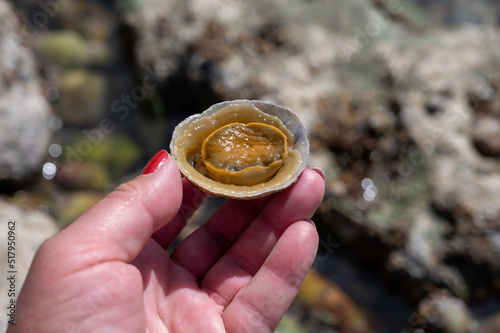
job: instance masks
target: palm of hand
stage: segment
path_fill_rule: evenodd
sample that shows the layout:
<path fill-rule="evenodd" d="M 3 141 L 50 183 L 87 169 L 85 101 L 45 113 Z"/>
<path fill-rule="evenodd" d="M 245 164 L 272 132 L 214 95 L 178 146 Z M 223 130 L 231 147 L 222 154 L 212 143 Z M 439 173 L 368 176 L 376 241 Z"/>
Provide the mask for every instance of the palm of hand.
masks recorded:
<path fill-rule="evenodd" d="M 144 305 L 148 332 L 225 332 L 224 306 L 217 303 L 215 299 L 211 298 L 209 292 L 200 287 L 198 280 L 195 276 L 183 267 L 173 262 L 159 246 L 151 242 L 143 253 L 148 259 L 137 264 L 141 269 L 146 270 L 147 274 L 143 273 L 144 285 Z"/>
<path fill-rule="evenodd" d="M 258 240 L 248 243 L 255 233 L 263 233 L 262 226 L 270 222 L 255 218 L 242 236 L 245 219 L 240 218 L 241 225 L 232 230 L 237 234 L 215 235 L 217 231 L 207 231 L 221 222 L 212 218 L 207 224 L 185 240 L 170 257 L 156 240 L 151 240 L 131 265 L 112 262 L 98 274 L 102 279 L 96 295 L 90 298 L 95 302 L 89 307 L 104 320 L 100 322 L 94 321 L 88 331 L 97 332 L 105 326 L 108 333 L 111 325 L 118 332 L 139 330 L 146 325 L 148 332 L 272 332 L 288 306 L 303 276 L 310 266 L 311 254 L 315 249 L 316 242 L 309 242 L 316 237 L 314 228 L 307 222 L 298 223 L 288 228 L 279 240 L 273 240 L 277 231 L 270 228 L 265 240 L 258 245 Z M 224 219 L 232 215 L 227 214 L 224 208 L 214 216 Z M 249 221 L 258 211 L 250 212 L 240 211 Z M 200 243 L 209 243 L 211 248 L 200 247 Z M 247 246 L 255 247 L 251 252 L 246 250 Z M 279 242 L 272 249 L 266 250 L 277 241 Z M 226 206 L 239 205 L 243 203 L 230 203 Z M 83 287 L 83 291 L 96 288 Z M 233 239 L 239 240 L 229 246 Z M 292 245 L 295 252 L 289 252 Z M 287 298 L 283 307 L 283 297 Z"/>
<path fill-rule="evenodd" d="M 142 331 L 146 326 L 148 332 L 225 332 L 225 327 L 222 316 L 224 308 L 199 287 L 197 278 L 181 266 L 173 262 L 162 248 L 155 242 L 151 240 L 134 262 L 134 266 L 122 263 L 112 263 L 103 268 L 101 284 L 94 295 L 90 295 L 87 309 L 93 316 L 97 315 L 104 320 L 94 321 L 81 331 L 104 332 L 131 332 Z M 82 280 L 82 291 L 96 289 L 91 286 L 85 285 L 86 280 Z M 138 275 L 136 267 L 141 271 Z"/>
<path fill-rule="evenodd" d="M 317 245 L 317 234 L 313 225 L 308 222 L 291 223 L 283 212 L 284 219 L 269 219 L 263 212 L 267 206 L 268 199 L 252 202 L 228 202 L 202 227 L 181 243 L 170 258 L 158 243 L 162 243 L 162 235 L 155 235 L 158 242 L 152 240 L 133 263 L 141 270 L 144 281 L 144 299 L 149 332 L 154 332 L 160 327 L 172 332 L 273 332 L 295 294 L 312 261 Z M 225 228 L 228 224 L 228 220 L 232 220 L 232 228 Z M 293 209 L 288 214 L 297 214 Z"/>

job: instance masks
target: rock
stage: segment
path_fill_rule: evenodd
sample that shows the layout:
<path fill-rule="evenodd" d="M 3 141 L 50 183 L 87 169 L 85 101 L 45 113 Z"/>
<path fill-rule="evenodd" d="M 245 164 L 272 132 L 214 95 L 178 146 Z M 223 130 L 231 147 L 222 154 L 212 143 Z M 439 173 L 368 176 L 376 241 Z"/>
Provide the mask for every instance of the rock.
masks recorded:
<path fill-rule="evenodd" d="M 41 90 L 41 86 L 31 50 L 25 45 L 20 33 L 19 23 L 8 2 L 0 1 L 0 60 L 0 181 L 21 181 L 35 172 L 41 173 L 41 163 L 47 151 L 50 134 L 47 124 L 50 116 L 50 108 Z"/>
<path fill-rule="evenodd" d="M 317 104 L 322 124 L 318 124 L 313 139 L 315 147 L 327 147 L 334 152 L 335 180 L 327 180 L 327 194 L 319 214 L 325 217 L 323 224 L 349 244 L 366 244 L 365 237 L 384 244 L 385 248 L 381 254 L 362 250 L 353 245 L 353 252 L 363 263 L 372 261 L 376 258 L 388 258 L 384 264 L 387 270 L 396 276 L 391 282 L 412 299 L 418 300 L 437 288 L 445 286 L 456 295 L 465 299 L 485 298 L 485 292 L 498 290 L 492 281 L 499 273 L 500 262 L 497 232 L 500 213 L 500 198 L 494 193 L 500 186 L 500 162 L 484 154 L 493 156 L 498 134 L 494 136 L 498 114 L 498 64 L 495 53 L 499 33 L 497 29 L 466 26 L 459 30 L 425 33 L 405 39 L 382 38 L 373 44 L 374 50 L 367 49 L 363 56 L 378 59 L 381 67 L 386 66 L 387 73 L 375 73 L 374 82 L 380 82 L 385 92 L 371 88 L 372 93 L 359 96 L 355 93 L 332 94 L 327 103 Z M 362 182 L 369 178 L 377 190 L 375 199 L 369 202 L 363 196 Z M 373 122 L 384 126 L 374 127 L 367 121 L 374 105 L 383 105 L 385 110 L 376 114 L 382 121 Z M 347 217 L 347 223 L 339 223 L 338 212 Z M 353 57 L 350 65 L 366 66 Z M 348 72 L 356 76 L 359 69 L 347 68 Z M 483 267 L 482 274 L 470 273 Z"/>
<path fill-rule="evenodd" d="M 285 314 L 275 331 L 277 333 L 307 333 L 307 331 L 300 326 L 301 325 L 296 322 L 289 314 Z"/>
<path fill-rule="evenodd" d="M 492 26 L 462 25 L 455 30 L 428 29 L 433 20 L 413 8 L 409 2 L 363 1 L 297 1 L 277 2 L 148 0 L 121 2 L 130 5 L 125 15 L 128 23 L 136 29 L 138 37 L 136 51 L 138 65 L 149 75 L 163 80 L 161 94 L 178 100 L 178 95 L 200 96 L 200 100 L 244 98 L 265 99 L 292 108 L 304 122 L 310 133 L 313 161 L 320 164 L 327 172 L 325 200 L 318 211 L 317 220 L 349 250 L 349 255 L 377 270 L 393 287 L 416 302 L 440 288 L 447 288 L 462 299 L 473 299 L 495 289 L 492 278 L 499 275 L 498 232 L 500 217 L 500 199 L 496 193 L 500 187 L 500 162 L 496 159 L 497 119 L 500 115 L 498 50 L 500 31 Z M 179 78 L 200 90 L 174 90 Z M 204 110 L 188 103 L 190 113 Z M 471 7 L 455 0 L 456 8 Z M 471 273 L 481 268 L 481 274 Z"/>
<path fill-rule="evenodd" d="M 477 148 L 488 149 L 490 154 L 494 151 L 496 136 L 484 136 L 495 131 L 497 97 L 495 91 L 496 76 L 486 73 L 498 73 L 495 47 L 498 43 L 498 29 L 465 26 L 459 29 L 410 38 L 404 42 L 387 39 L 381 40 L 376 48 L 388 69 L 391 80 L 393 107 L 398 117 L 396 124 L 402 128 L 408 140 L 399 146 L 398 163 L 390 162 L 382 175 L 376 178 L 374 166 L 371 166 L 371 179 L 385 181 L 386 185 L 378 193 L 379 204 L 369 209 L 367 225 L 371 226 L 373 222 L 385 221 L 385 225 L 377 222 L 379 237 L 383 238 L 395 228 L 390 221 L 394 221 L 401 227 L 408 223 L 408 217 L 412 226 L 404 231 L 405 249 L 388 257 L 395 263 L 406 260 L 405 269 L 412 281 L 417 282 L 421 279 L 433 281 L 434 287 L 445 285 L 456 294 L 466 299 L 482 293 L 476 286 L 486 284 L 488 288 L 494 288 L 488 280 L 497 274 L 500 263 L 496 247 L 490 236 L 497 230 L 500 213 L 500 200 L 495 192 L 500 184 L 499 172 L 500 163 L 479 153 Z M 422 262 L 425 246 L 416 252 L 412 244 L 415 239 L 424 239 L 419 236 L 418 219 L 411 218 L 428 209 L 429 214 L 438 214 L 427 226 L 432 230 L 441 230 L 436 246 L 427 247 L 427 259 Z M 488 277 L 469 274 L 470 270 L 485 263 L 491 270 Z M 375 145 L 377 151 L 383 151 L 379 147 L 382 143 L 380 139 Z M 401 211 L 403 202 L 410 204 L 405 210 Z M 408 201 L 412 188 L 415 195 Z M 386 214 L 400 210 L 398 214 Z M 425 242 L 431 246 L 431 238 Z M 421 266 L 423 262 L 434 264 Z M 482 130 L 476 127 L 482 123 Z"/>
<path fill-rule="evenodd" d="M 99 201 L 104 198 L 105 195 L 99 192 L 87 191 L 77 191 L 70 193 L 57 193 L 54 200 L 54 213 L 57 217 L 58 223 L 61 229 L 67 226 L 79 217 Z"/>
<path fill-rule="evenodd" d="M 51 22 L 57 22 L 59 30 L 51 30 L 43 32 L 37 42 L 37 49 L 47 63 L 64 68 L 75 67 L 81 67 L 85 65 L 94 65 L 101 66 L 110 64 L 114 59 L 111 48 L 111 37 L 116 31 L 117 22 L 115 17 L 109 8 L 100 3 L 91 3 L 81 0 L 74 0 L 63 3 L 55 3 L 39 4 L 40 8 L 50 8 L 47 14 L 51 16 Z M 42 15 L 36 12 L 30 17 L 34 21 Z"/>
<path fill-rule="evenodd" d="M 8 221 L 15 221 L 15 249 L 16 293 L 16 297 L 18 296 L 36 251 L 43 241 L 55 234 L 58 230 L 56 223 L 52 218 L 47 215 L 36 210 L 20 208 L 0 197 L 0 219 L 2 228 L 2 232 L 4 236 L 0 238 L 0 253 L 2 266 L 6 270 L 7 264 L 8 250 L 7 246 L 9 226 L 13 226 Z M 0 279 L 0 291 L 2 296 L 0 300 L 2 308 L 6 310 L 7 304 L 11 300 L 7 297 L 10 286 L 6 278 Z M 0 319 L 0 330 L 5 331 L 7 326 L 7 321 L 8 317 L 4 315 Z"/>
<path fill-rule="evenodd" d="M 66 123 L 74 125 L 86 125 L 97 121 L 103 118 L 106 107 L 105 103 L 106 99 L 107 83 L 105 78 L 99 74 L 94 73 L 83 69 L 67 71 L 61 78 L 60 85 L 60 96 L 59 103 L 61 115 Z"/>
<path fill-rule="evenodd" d="M 435 222 L 430 215 L 423 212 L 416 216 L 409 231 L 409 236 L 406 244 L 405 251 L 418 265 L 426 268 L 427 272 L 434 270 L 438 265 L 440 258 L 439 252 L 439 247 L 442 243 L 442 232 L 440 229 L 440 224 Z M 419 277 L 417 272 L 416 278 L 422 278 L 424 274 Z"/>
<path fill-rule="evenodd" d="M 287 106 L 299 114 L 308 129 L 317 117 L 316 100 L 339 90 L 348 78 L 340 77 L 336 65 L 349 62 L 354 55 L 359 53 L 381 34 L 395 28 L 366 0 L 356 2 L 326 1 L 305 2 L 297 0 L 270 4 L 263 0 L 249 2 L 212 0 L 208 1 L 172 1 L 149 0 L 124 2 L 130 5 L 124 17 L 136 30 L 139 38 L 136 47 L 137 59 L 140 67 L 151 69 L 158 78 L 167 79 L 177 75 L 185 75 L 189 81 L 202 86 L 208 85 L 218 99 L 255 98 L 263 99 Z M 372 81 L 360 79 L 355 82 L 364 90 L 374 85 Z M 376 29 L 367 33 L 359 22 L 373 22 L 366 29 Z M 371 67 L 372 71 L 377 71 L 376 67 Z M 173 93 L 165 90 L 165 94 Z"/>
<path fill-rule="evenodd" d="M 86 40 L 78 32 L 71 30 L 61 30 L 49 32 L 42 36 L 38 41 L 38 51 L 45 62 L 54 65 L 60 66 L 64 68 L 79 67 L 86 65 L 89 61 L 88 49 Z"/>
<path fill-rule="evenodd" d="M 297 300 L 312 309 L 323 312 L 323 320 L 329 322 L 330 326 L 338 328 L 341 332 L 352 333 L 364 333 L 373 332 L 373 330 L 362 312 L 356 306 L 349 296 L 344 293 L 335 283 L 326 279 L 317 272 L 313 270 L 308 273 L 298 293 Z"/>
<path fill-rule="evenodd" d="M 59 7 L 60 11 L 57 13 L 65 28 L 77 31 L 87 40 L 101 44 L 105 47 L 116 27 L 116 18 L 113 14 L 111 9 L 104 4 L 98 2 L 94 3 L 83 0 L 73 0 Z M 91 60 L 93 63 L 94 59 Z"/>
<path fill-rule="evenodd" d="M 135 142 L 128 137 L 120 134 L 105 133 L 96 128 L 82 131 L 83 135 L 76 135 L 64 145 L 63 153 L 60 158 L 61 164 L 65 166 L 58 173 L 58 177 L 64 178 L 67 174 L 69 178 L 75 180 L 75 172 L 80 168 L 86 169 L 90 167 L 95 169 L 95 173 L 88 176 L 93 178 L 92 182 L 95 186 L 93 189 L 102 188 L 109 184 L 109 178 L 113 181 L 118 181 L 128 173 L 133 171 L 132 168 L 137 163 L 140 156 L 140 149 Z M 83 163 L 90 163 L 90 165 L 84 166 L 79 165 Z"/>
<path fill-rule="evenodd" d="M 500 198 L 495 194 L 500 183 L 499 166 L 493 165 L 491 170 L 485 170 L 488 163 L 481 168 L 473 168 L 463 160 L 452 158 L 442 158 L 436 167 L 433 180 L 435 185 L 433 196 L 433 202 L 437 210 L 451 222 L 450 231 L 452 235 L 450 240 L 449 255 L 454 256 L 464 256 L 476 263 L 488 263 L 494 267 L 498 267 L 499 263 L 497 252 L 487 238 L 498 230 L 500 214 Z"/>
<path fill-rule="evenodd" d="M 481 327 L 478 332 L 485 333 L 496 333 L 500 331 L 500 314 L 496 312 L 496 314 L 485 320 L 485 321 L 481 326 Z"/>
<path fill-rule="evenodd" d="M 63 177 L 60 177 L 61 186 L 62 186 L 66 189 L 74 191 L 77 190 L 89 190 L 100 191 L 109 190 L 111 183 L 110 177 L 106 168 L 104 165 L 93 162 L 82 161 L 74 166 L 75 167 L 65 169 Z"/>
<path fill-rule="evenodd" d="M 498 117 L 490 116 L 479 116 L 476 120 L 473 130 L 473 141 L 478 150 L 483 154 L 487 156 L 498 157 L 500 156 L 500 120 Z"/>
<path fill-rule="evenodd" d="M 455 27 L 460 25 L 469 24 L 495 25 L 498 24 L 498 16 L 500 12 L 500 6 L 494 1 L 482 0 L 476 1 L 473 5 L 471 2 L 458 0 L 450 0 L 445 2 L 441 1 L 417 1 L 419 6 L 423 11 L 428 12 L 435 21 L 450 27 Z"/>
<path fill-rule="evenodd" d="M 444 223 L 432 215 L 431 211 L 421 209 L 420 211 L 414 212 L 415 216 L 411 220 L 406 237 L 404 250 L 393 251 L 388 259 L 387 266 L 390 271 L 396 272 L 401 276 L 409 277 L 409 282 L 414 284 L 407 290 L 415 299 L 419 299 L 430 290 L 424 290 L 429 287 L 429 281 L 434 285 L 441 286 L 445 285 L 455 294 L 464 298 L 468 297 L 470 291 L 463 276 L 456 268 L 443 263 L 444 258 L 448 255 L 451 244 L 444 239 L 445 229 Z"/>
<path fill-rule="evenodd" d="M 439 291 L 441 292 L 436 292 L 421 302 L 418 308 L 418 314 L 427 320 L 423 322 L 426 332 L 435 332 L 433 331 L 448 333 L 469 333 L 478 332 L 478 324 L 473 318 L 466 305 L 462 300 L 452 296 L 446 291 Z"/>

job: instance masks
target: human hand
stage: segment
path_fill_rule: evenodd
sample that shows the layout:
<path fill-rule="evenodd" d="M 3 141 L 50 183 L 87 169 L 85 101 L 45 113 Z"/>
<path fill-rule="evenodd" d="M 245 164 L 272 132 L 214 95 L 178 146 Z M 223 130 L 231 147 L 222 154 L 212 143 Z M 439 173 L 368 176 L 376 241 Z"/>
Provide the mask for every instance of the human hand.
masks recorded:
<path fill-rule="evenodd" d="M 201 205 L 206 196 L 181 177 L 174 160 L 164 153 L 156 156 L 156 161 L 163 165 L 153 173 L 140 176 L 119 187 L 69 226 L 42 244 L 35 257 L 17 303 L 17 318 L 15 326 L 9 326 L 9 332 L 273 332 L 296 294 L 301 283 L 312 263 L 318 246 L 318 237 L 315 227 L 309 220 L 323 197 L 324 181 L 316 171 L 305 170 L 296 183 L 284 191 L 259 199 L 247 201 L 228 200 L 206 223 L 183 241 L 169 257 L 165 250 L 175 239 L 191 214 Z"/>

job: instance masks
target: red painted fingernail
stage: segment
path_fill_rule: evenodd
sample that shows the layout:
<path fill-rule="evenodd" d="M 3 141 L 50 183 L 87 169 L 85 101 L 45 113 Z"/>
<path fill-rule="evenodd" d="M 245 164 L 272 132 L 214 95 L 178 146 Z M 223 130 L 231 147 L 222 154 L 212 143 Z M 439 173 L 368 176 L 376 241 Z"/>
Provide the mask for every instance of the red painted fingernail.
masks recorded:
<path fill-rule="evenodd" d="M 323 170 L 317 167 L 313 167 L 315 168 L 310 169 L 316 172 L 324 179 L 325 179 L 325 174 Z"/>
<path fill-rule="evenodd" d="M 168 152 L 165 150 L 161 150 L 155 154 L 146 165 L 143 170 L 142 172 L 143 176 L 145 174 L 150 174 L 155 172 L 156 171 L 168 160 L 169 156 Z"/>

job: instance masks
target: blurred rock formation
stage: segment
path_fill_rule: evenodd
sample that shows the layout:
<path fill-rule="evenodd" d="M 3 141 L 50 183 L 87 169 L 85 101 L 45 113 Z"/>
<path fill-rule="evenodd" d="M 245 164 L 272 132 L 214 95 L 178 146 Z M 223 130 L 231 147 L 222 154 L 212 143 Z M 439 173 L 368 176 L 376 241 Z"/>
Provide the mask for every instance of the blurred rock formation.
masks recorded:
<path fill-rule="evenodd" d="M 33 209 L 23 208 L 13 202 L 0 198 L 0 219 L 3 232 L 5 236 L 0 239 L 0 262 L 3 268 L 10 267 L 7 265 L 8 249 L 7 243 L 8 221 L 14 222 L 13 227 L 15 247 L 15 258 L 14 269 L 16 272 L 15 287 L 15 298 L 18 296 L 36 251 L 43 241 L 55 234 L 58 230 L 56 223 L 51 217 L 44 213 Z M 10 282 L 4 278 L 0 280 L 0 292 L 2 296 L 0 300 L 2 308 L 6 309 L 9 301 L 8 292 L 10 288 Z M 4 332 L 7 327 L 8 316 L 4 315 L 0 317 L 0 331 Z"/>
<path fill-rule="evenodd" d="M 421 301 L 443 288 L 450 292 L 453 302 L 467 313 L 466 302 L 484 300 L 499 292 L 500 266 L 500 197 L 495 193 L 500 186 L 500 86 L 499 29 L 494 26 L 496 14 L 487 12 L 488 2 L 482 1 L 476 12 L 463 16 L 468 4 L 456 0 L 448 9 L 451 30 L 436 24 L 438 15 L 426 6 L 421 10 L 411 1 L 290 1 L 284 2 L 225 0 L 159 0 L 135 1 L 121 1 L 125 19 L 137 34 L 136 61 L 144 76 L 152 75 L 162 80 L 160 88 L 164 101 L 173 95 L 187 94 L 185 99 L 195 98 L 197 92 L 184 87 L 204 87 L 210 94 L 206 101 L 242 98 L 269 100 L 286 106 L 297 112 L 308 128 L 312 143 L 311 166 L 321 166 L 327 175 L 327 193 L 316 218 L 323 237 L 330 236 L 341 245 L 338 251 L 358 261 L 384 279 L 391 290 L 404 294 L 412 301 Z M 180 112 L 197 113 L 205 107 L 192 102 L 180 107 L 167 103 L 167 117 L 175 124 Z M 471 324 L 464 332 L 474 331 L 478 327 Z M 458 24 L 476 21 L 484 25 Z"/>
<path fill-rule="evenodd" d="M 6 184 L 15 183 L 29 177 L 35 172 L 41 173 L 41 163 L 46 153 L 50 134 L 47 124 L 50 116 L 50 108 L 42 91 L 40 81 L 34 61 L 33 55 L 29 47 L 30 40 L 28 36 L 22 32 L 19 22 L 9 2 L 2 0 L 0 4 L 0 131 L 0 182 L 6 190 Z"/>

